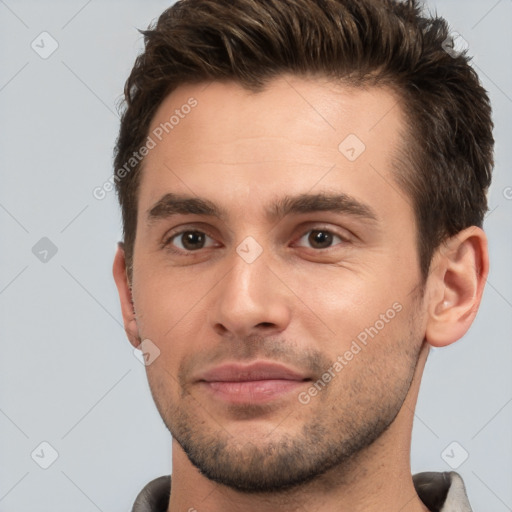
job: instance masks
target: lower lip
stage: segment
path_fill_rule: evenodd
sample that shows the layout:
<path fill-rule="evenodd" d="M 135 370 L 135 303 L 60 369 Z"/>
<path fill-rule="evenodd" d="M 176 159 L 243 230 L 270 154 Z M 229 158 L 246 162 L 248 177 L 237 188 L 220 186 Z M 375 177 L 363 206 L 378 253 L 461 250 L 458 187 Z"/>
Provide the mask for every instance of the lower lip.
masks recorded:
<path fill-rule="evenodd" d="M 268 380 L 229 382 L 220 381 L 210 382 L 202 382 L 212 394 L 221 399 L 233 403 L 260 403 L 270 401 L 296 390 L 303 385 L 305 381 L 278 379 L 270 379 Z"/>

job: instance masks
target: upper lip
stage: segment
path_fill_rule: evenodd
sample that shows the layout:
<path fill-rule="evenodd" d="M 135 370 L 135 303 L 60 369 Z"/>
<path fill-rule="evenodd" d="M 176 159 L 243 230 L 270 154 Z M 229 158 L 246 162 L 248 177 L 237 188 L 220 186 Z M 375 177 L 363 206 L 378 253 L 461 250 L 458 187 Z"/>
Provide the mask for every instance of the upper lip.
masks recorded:
<path fill-rule="evenodd" d="M 260 361 L 255 363 L 247 364 L 230 363 L 221 365 L 201 373 L 197 379 L 198 381 L 215 382 L 238 382 L 276 379 L 302 381 L 309 378 L 290 368 L 278 363 Z"/>

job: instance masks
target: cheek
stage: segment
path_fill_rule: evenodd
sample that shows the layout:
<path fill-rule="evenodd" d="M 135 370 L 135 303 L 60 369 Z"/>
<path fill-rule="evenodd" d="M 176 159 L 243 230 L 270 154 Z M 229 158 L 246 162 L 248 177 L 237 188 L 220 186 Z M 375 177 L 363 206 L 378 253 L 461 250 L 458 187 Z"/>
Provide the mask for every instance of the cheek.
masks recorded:
<path fill-rule="evenodd" d="M 338 381 L 337 389 L 342 389 L 349 381 L 351 390 L 359 390 L 360 397 L 379 396 L 384 400 L 395 392 L 400 397 L 406 392 L 412 375 L 423 340 L 421 323 L 412 303 L 404 304 L 396 301 L 386 307 L 378 308 L 365 313 L 364 324 L 361 320 L 363 315 L 359 316 L 356 323 L 351 323 L 353 335 L 346 335 L 341 331 L 335 347 L 332 348 L 331 359 L 340 361 L 342 366 L 341 377 Z M 340 323 L 340 331 L 344 327 Z"/>
<path fill-rule="evenodd" d="M 305 274 L 298 275 L 290 282 L 295 284 L 293 290 L 302 303 L 314 313 L 314 319 L 321 320 L 341 339 L 357 335 L 362 330 L 373 325 L 384 314 L 391 309 L 389 316 L 394 316 L 393 304 L 403 302 L 404 293 L 400 292 L 398 286 L 393 286 L 379 277 L 385 274 L 372 275 L 340 268 L 323 269 L 309 275 Z"/>
<path fill-rule="evenodd" d="M 154 265 L 147 265 L 146 269 L 153 267 L 153 270 L 146 271 L 142 264 L 141 269 L 134 280 L 134 302 L 138 317 L 139 328 L 146 336 L 152 335 L 159 339 L 163 339 L 169 335 L 175 327 L 187 321 L 187 317 L 197 309 L 201 307 L 201 301 L 210 288 L 205 281 L 194 276 L 190 272 L 186 274 L 181 272 L 170 272 Z"/>
<path fill-rule="evenodd" d="M 308 282 L 301 281 L 304 285 L 302 293 L 308 298 L 303 301 L 319 316 L 312 318 L 311 323 L 306 324 L 304 318 L 299 319 L 299 330 L 308 334 L 308 339 L 333 362 L 338 361 L 341 372 L 338 382 L 354 379 L 363 387 L 365 378 L 373 374 L 382 379 L 382 384 L 395 379 L 399 382 L 407 377 L 416 358 L 423 338 L 424 328 L 418 301 L 410 292 L 413 285 L 404 280 L 393 283 L 382 282 L 378 277 L 371 279 L 367 276 L 359 279 L 352 275 L 346 274 L 344 279 L 330 278 L 324 286 L 307 287 Z M 330 328 L 327 337 L 321 335 L 325 330 L 324 324 Z"/>

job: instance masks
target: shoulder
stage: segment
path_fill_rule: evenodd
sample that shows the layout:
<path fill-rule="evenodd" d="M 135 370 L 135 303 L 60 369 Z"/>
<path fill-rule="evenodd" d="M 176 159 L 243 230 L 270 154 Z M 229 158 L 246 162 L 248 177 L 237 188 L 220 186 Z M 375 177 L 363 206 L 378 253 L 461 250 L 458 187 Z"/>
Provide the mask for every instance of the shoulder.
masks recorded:
<path fill-rule="evenodd" d="M 413 475 L 413 480 L 416 491 L 419 497 L 431 512 L 441 512 L 445 511 L 462 512 L 471 512 L 471 508 L 468 499 L 464 483 L 460 475 L 455 472 L 424 472 Z"/>
<path fill-rule="evenodd" d="M 157 478 L 151 481 L 139 492 L 132 508 L 132 512 L 166 512 L 168 507 L 171 485 L 171 479 L 170 475 L 166 475 Z"/>

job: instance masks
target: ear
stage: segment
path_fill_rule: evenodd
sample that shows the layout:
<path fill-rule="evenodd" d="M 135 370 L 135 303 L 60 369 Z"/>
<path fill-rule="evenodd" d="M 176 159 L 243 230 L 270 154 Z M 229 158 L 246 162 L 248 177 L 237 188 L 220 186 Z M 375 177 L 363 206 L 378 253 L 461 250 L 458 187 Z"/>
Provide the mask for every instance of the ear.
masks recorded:
<path fill-rule="evenodd" d="M 124 244 L 119 241 L 113 264 L 113 275 L 118 291 L 120 300 L 123 319 L 125 331 L 130 342 L 134 347 L 138 347 L 141 341 L 138 332 L 134 307 L 132 298 L 131 287 L 126 270 L 126 264 L 124 248 Z"/>
<path fill-rule="evenodd" d="M 480 304 L 489 269 L 489 264 L 486 234 L 479 227 L 471 226 L 453 236 L 436 251 L 432 263 L 432 270 L 427 280 L 428 298 L 428 314 L 425 339 L 433 347 L 440 347 L 448 345 L 458 340 L 467 332 L 475 317 Z"/>

